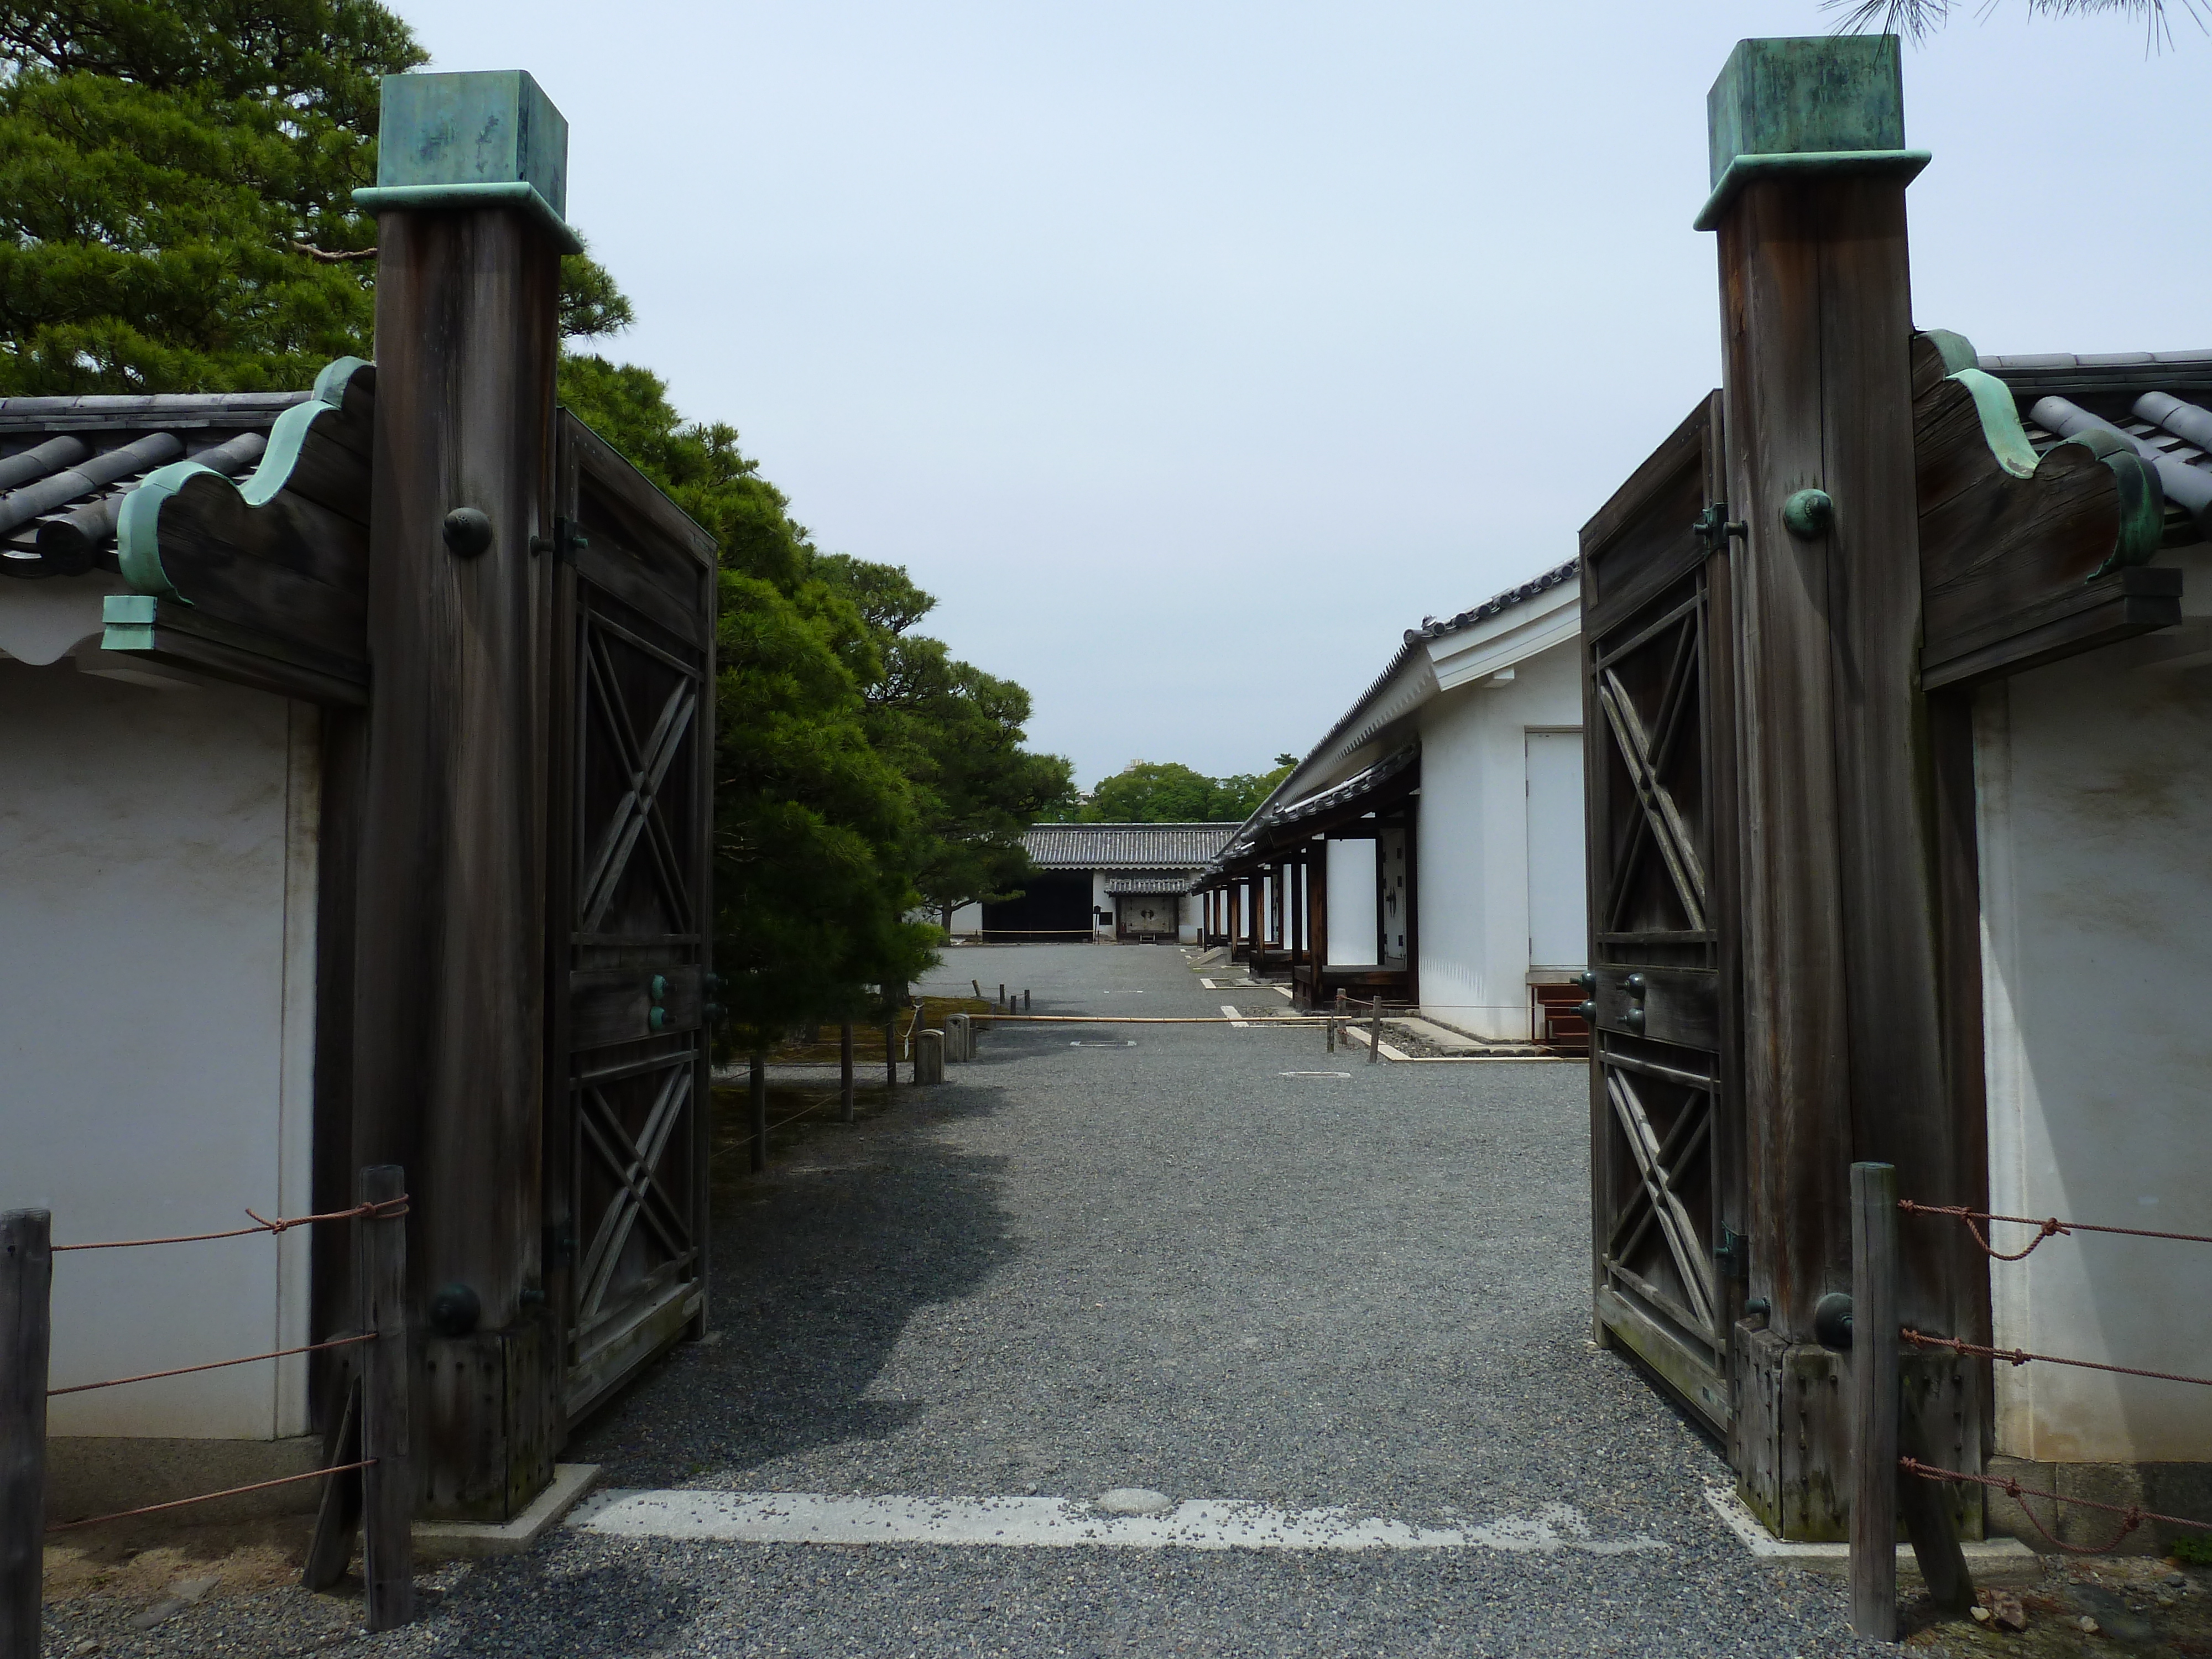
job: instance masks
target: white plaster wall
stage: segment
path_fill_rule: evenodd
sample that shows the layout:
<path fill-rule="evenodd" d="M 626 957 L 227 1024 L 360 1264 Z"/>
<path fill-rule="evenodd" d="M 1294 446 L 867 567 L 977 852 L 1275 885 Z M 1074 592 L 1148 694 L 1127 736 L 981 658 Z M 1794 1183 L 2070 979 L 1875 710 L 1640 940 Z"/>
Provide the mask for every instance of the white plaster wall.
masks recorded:
<path fill-rule="evenodd" d="M 1982 878 L 1991 1208 L 2000 1212 L 2212 1234 L 2212 1119 L 2205 1093 L 2212 1069 L 2212 665 L 2171 666 L 2175 639 L 2151 637 L 2044 667 L 1984 690 L 1977 707 L 1976 749 Z M 2046 1241 L 2022 1263 L 1991 1265 L 1996 1341 L 2002 1346 L 2196 1376 L 2212 1372 L 2212 1248 L 2077 1234 Z M 1996 1367 L 1998 1451 L 2050 1462 L 2212 1461 L 2212 1390 L 2031 1364 Z M 2017 1249 L 2029 1231 L 2008 1226 L 1996 1242 Z"/>
<path fill-rule="evenodd" d="M 950 931 L 955 935 L 969 934 L 980 932 L 982 927 L 982 912 L 981 904 L 971 903 L 956 908 L 952 914 Z"/>
<path fill-rule="evenodd" d="M 1378 966 L 1375 843 L 1371 839 L 1328 840 L 1327 843 L 1328 966 Z"/>
<path fill-rule="evenodd" d="M 66 659 L 46 667 L 0 659 L 0 1207 L 50 1207 L 58 1243 L 216 1231 L 241 1224 L 249 1206 L 264 1216 L 306 1212 L 311 1150 L 317 757 L 313 710 L 225 685 L 159 690 L 77 672 Z M 205 1243 L 56 1256 L 52 1375 L 54 1387 L 265 1351 L 307 1340 L 307 1239 L 303 1231 Z M 52 1433 L 259 1438 L 306 1432 L 305 1359 L 293 1358 L 54 1400 Z"/>
<path fill-rule="evenodd" d="M 1185 944 L 1197 944 L 1202 921 L 1201 901 L 1194 896 L 1183 895 L 1179 902 L 1177 935 L 1179 942 Z"/>
<path fill-rule="evenodd" d="M 1526 739 L 1529 730 L 1578 730 L 1582 716 L 1577 646 L 1571 636 L 1515 664 L 1510 681 L 1478 680 L 1440 693 L 1419 710 L 1422 754 L 1417 830 L 1419 992 L 1425 1012 L 1447 1024 L 1485 1037 L 1523 1042 L 1530 1036 L 1528 830 L 1526 808 Z M 1577 855 L 1570 867 L 1579 881 L 1583 862 Z"/>
<path fill-rule="evenodd" d="M 1115 935 L 1115 907 L 1113 900 L 1106 892 L 1107 877 L 1103 872 L 1094 872 L 1092 881 L 1092 917 L 1095 939 L 1112 939 Z M 1103 910 L 1105 920 L 1099 919 Z"/>

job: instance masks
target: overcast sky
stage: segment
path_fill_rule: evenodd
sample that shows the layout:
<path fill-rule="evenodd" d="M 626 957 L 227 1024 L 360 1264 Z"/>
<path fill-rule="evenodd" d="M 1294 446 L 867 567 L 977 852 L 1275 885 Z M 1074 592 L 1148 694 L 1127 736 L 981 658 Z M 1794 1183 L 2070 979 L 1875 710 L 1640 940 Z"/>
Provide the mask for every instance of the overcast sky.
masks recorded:
<path fill-rule="evenodd" d="M 1425 614 L 1449 615 L 1574 554 L 1577 528 L 1719 375 L 1713 240 L 1689 226 L 1707 191 L 1704 95 L 1737 38 L 1826 33 L 1834 20 L 1807 0 L 1552 5 L 924 1 L 396 0 L 442 69 L 528 68 L 571 123 L 569 216 L 636 304 L 639 325 L 611 349 L 663 374 L 688 416 L 731 421 L 823 548 L 902 564 L 942 602 L 927 625 L 963 655 L 1034 693 L 1033 743 L 1072 756 L 1085 784 L 1137 757 L 1243 772 L 1313 744 Z M 2212 216 L 2203 211 L 2212 41 L 2183 17 L 2172 52 L 2148 57 L 2140 25 L 2118 20 L 2029 21 L 2015 0 L 1980 23 L 1971 3 L 1929 46 L 1905 48 L 1907 140 L 1936 158 L 1910 193 L 1917 321 L 1960 331 L 1985 352 L 2212 347 Z"/>

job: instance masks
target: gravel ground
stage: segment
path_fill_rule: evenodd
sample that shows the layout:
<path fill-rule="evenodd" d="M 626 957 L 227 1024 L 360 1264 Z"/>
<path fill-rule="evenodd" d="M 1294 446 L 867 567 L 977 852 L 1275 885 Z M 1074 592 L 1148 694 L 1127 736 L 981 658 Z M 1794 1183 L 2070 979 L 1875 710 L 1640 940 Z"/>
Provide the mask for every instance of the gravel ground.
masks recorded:
<path fill-rule="evenodd" d="M 578 1434 L 564 1456 L 604 1465 L 606 1485 L 875 1494 L 1093 1494 L 1120 1486 L 1451 1525 L 1576 1509 L 1598 1540 L 1652 1536 L 1665 1552 L 1604 1556 L 1462 1551 L 1326 1554 L 634 1542 L 562 1531 L 529 1558 L 428 1575 L 422 1623 L 380 1638 L 356 1638 L 357 1602 L 279 1589 L 212 1596 L 142 1635 L 119 1604 L 58 1606 L 50 1655 L 97 1638 L 109 1653 L 736 1654 L 1791 1655 L 1852 1653 L 1838 1585 L 1753 1563 L 1705 1507 L 1701 1487 L 1725 1476 L 1715 1451 L 1620 1358 L 1589 1341 L 1584 1080 L 1577 1068 L 1375 1066 L 1326 1056 L 1320 1030 L 1030 1025 L 993 1030 L 977 1061 L 852 1128 L 809 1123 L 765 1176 L 726 1188 L 714 1242 L 712 1340 L 673 1356 Z M 1034 988 L 1036 1012 L 1218 1014 L 1220 1004 L 1171 947 L 965 947 L 942 973 Z"/>

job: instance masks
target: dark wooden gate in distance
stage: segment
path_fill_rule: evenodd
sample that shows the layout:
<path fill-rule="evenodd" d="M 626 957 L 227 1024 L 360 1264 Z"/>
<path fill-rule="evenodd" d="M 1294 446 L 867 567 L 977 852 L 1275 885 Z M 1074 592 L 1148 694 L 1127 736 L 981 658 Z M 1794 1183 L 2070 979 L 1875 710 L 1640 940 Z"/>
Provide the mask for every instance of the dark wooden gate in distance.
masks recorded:
<path fill-rule="evenodd" d="M 550 965 L 545 1152 L 546 1289 L 559 1328 L 561 1408 L 571 1421 L 605 1397 L 688 1326 L 702 1326 L 708 1166 L 710 861 L 715 554 L 713 540 L 565 409 L 557 416 L 558 572 L 551 649 L 552 773 L 547 929 Z"/>
<path fill-rule="evenodd" d="M 1737 1060 L 1732 628 L 1721 397 L 1716 392 L 1702 402 L 1581 532 L 1590 951 L 1586 1011 L 1591 1028 L 1595 1315 L 1598 1340 L 1625 1344 L 1722 1432 L 1730 1425 L 1729 1336 L 1741 1297 L 1743 1122 Z"/>

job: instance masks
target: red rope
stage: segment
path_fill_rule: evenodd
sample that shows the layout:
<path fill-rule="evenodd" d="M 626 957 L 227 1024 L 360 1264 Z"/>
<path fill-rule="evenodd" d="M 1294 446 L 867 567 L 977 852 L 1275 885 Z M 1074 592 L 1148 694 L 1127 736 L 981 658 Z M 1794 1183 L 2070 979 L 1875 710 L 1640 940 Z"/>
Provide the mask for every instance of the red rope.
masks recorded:
<path fill-rule="evenodd" d="M 374 1332 L 264 1353 L 151 1373 L 47 1390 L 48 1398 L 204 1371 L 233 1365 L 330 1349 L 377 1340 Z"/>
<path fill-rule="evenodd" d="M 291 1218 L 264 1219 L 249 1208 L 245 1212 L 256 1222 L 254 1226 L 198 1235 L 52 1245 L 53 1252 L 102 1249 L 131 1248 L 224 1239 L 261 1233 L 280 1234 L 294 1227 L 321 1222 L 359 1218 L 395 1218 L 410 1213 L 406 1194 L 394 1200 L 369 1202 L 343 1211 Z"/>
<path fill-rule="evenodd" d="M 2212 1378 L 2167 1373 L 2038 1353 L 2021 1349 L 2003 1350 L 1946 1338 L 1929 1336 L 1906 1326 L 1899 1333 L 1904 1340 L 1917 1346 L 1946 1347 L 1959 1353 L 2003 1359 L 2015 1367 L 2031 1362 L 2042 1362 L 2166 1381 L 2212 1386 Z"/>
<path fill-rule="evenodd" d="M 2009 1261 L 2023 1259 L 2048 1237 L 2062 1234 L 2087 1232 L 2212 1244 L 2212 1237 L 2061 1221 L 2055 1218 L 2043 1219 L 1973 1211 L 1964 1206 L 1942 1206 L 1921 1204 L 1909 1199 L 1899 1200 L 1899 1209 L 1905 1214 L 1947 1217 L 1961 1220 L 1984 1249 L 1995 1259 Z M 2021 1250 L 2012 1255 L 1996 1250 L 1976 1224 L 1976 1221 L 2000 1221 L 2038 1227 L 2038 1235 Z"/>
<path fill-rule="evenodd" d="M 292 1483 L 370 1468 L 378 1460 L 368 1459 L 357 1462 L 315 1470 L 221 1491 L 50 1526 L 45 1529 L 48 1535 L 143 1515 L 155 1513 Z"/>
<path fill-rule="evenodd" d="M 2121 1506 L 2068 1497 L 2022 1486 L 2016 1480 L 1972 1474 L 1927 1465 L 1908 1456 L 1899 1459 L 1901 1471 L 1929 1480 L 1976 1484 L 2003 1492 L 2014 1498 L 2039 1533 L 2061 1551 L 2076 1554 L 2105 1554 L 2148 1520 L 2199 1530 L 2212 1531 L 2212 1522 L 2146 1511 L 2137 1505 Z M 2095 1510 L 2123 1516 L 2120 1531 L 2104 1546 L 2086 1547 L 2069 1544 L 2053 1535 L 2022 1500 L 2026 1497 L 2041 1498 L 2059 1504 Z"/>

